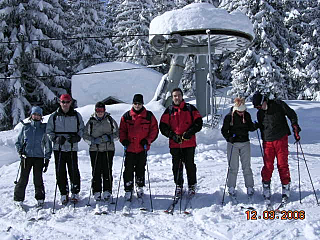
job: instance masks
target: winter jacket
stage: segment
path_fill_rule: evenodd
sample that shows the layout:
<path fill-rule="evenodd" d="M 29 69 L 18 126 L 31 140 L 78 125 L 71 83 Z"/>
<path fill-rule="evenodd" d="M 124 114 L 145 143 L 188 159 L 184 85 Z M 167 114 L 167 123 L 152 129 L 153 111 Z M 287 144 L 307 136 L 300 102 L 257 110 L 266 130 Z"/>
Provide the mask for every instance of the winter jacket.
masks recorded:
<path fill-rule="evenodd" d="M 52 144 L 50 140 L 46 134 L 46 124 L 39 121 L 35 121 L 31 120 L 31 122 L 24 124 L 19 135 L 18 134 L 18 139 L 16 143 L 15 143 L 18 153 L 21 152 L 29 158 L 35 157 L 39 158 L 43 158 L 50 159 L 52 152 Z"/>
<path fill-rule="evenodd" d="M 105 113 L 104 117 L 100 120 L 99 121 L 94 112 L 89 120 L 86 125 L 84 129 L 83 139 L 90 145 L 89 151 L 97 151 L 101 152 L 106 151 L 115 151 L 114 140 L 117 140 L 119 136 L 119 130 L 118 125 L 115 120 L 111 117 L 109 113 Z M 100 138 L 98 139 L 102 142 L 98 145 L 98 149 L 96 144 L 92 144 L 92 140 L 96 138 Z M 106 141 L 102 138 L 102 135 L 107 135 L 108 137 L 108 141 Z"/>
<path fill-rule="evenodd" d="M 239 115 L 235 112 L 232 112 L 233 108 L 231 108 L 231 111 L 225 116 L 222 128 L 221 127 L 221 132 L 224 138 L 229 142 L 230 137 L 233 137 L 234 142 L 245 142 L 249 141 L 249 136 L 248 132 L 250 131 L 254 131 L 256 130 L 255 126 L 252 121 L 251 116 L 247 111 L 244 112 L 244 116 L 243 117 Z"/>
<path fill-rule="evenodd" d="M 257 118 L 260 130 L 261 130 L 262 138 L 265 141 L 272 141 L 280 139 L 284 136 L 291 134 L 287 121 L 286 116 L 290 119 L 292 125 L 298 124 L 298 120 L 295 111 L 288 106 L 284 101 L 278 100 L 267 100 L 267 110 L 259 109 L 257 113 Z"/>
<path fill-rule="evenodd" d="M 147 146 L 147 150 L 151 149 L 150 148 L 150 144 L 155 141 L 158 135 L 159 130 L 157 121 L 153 114 L 149 111 L 151 118 L 147 120 L 147 111 L 145 108 L 138 114 L 132 109 L 123 115 L 120 122 L 119 134 L 120 138 L 120 142 L 122 142 L 126 139 L 130 141 L 130 143 L 127 148 L 127 152 L 138 153 L 144 151 L 144 147 L 140 143 L 141 139 L 146 139 L 148 143 Z M 126 116 L 129 116 L 129 119 L 126 119 Z"/>
<path fill-rule="evenodd" d="M 70 108 L 68 112 L 64 113 L 60 107 L 51 115 L 48 120 L 46 133 L 50 136 L 49 137 L 54 144 L 53 149 L 55 150 L 59 150 L 59 144 L 55 143 L 56 137 L 60 136 L 64 136 L 66 139 L 72 135 L 78 134 L 79 137 L 82 137 L 83 133 L 84 123 L 81 115 L 77 111 L 72 108 Z M 71 151 L 71 143 L 66 140 L 64 144 L 61 147 L 61 151 L 66 152 Z M 72 151 L 78 151 L 78 143 L 73 143 Z"/>
<path fill-rule="evenodd" d="M 165 111 L 161 117 L 160 124 L 160 130 L 163 135 L 170 138 L 169 143 L 169 148 L 179 148 L 196 147 L 196 138 L 195 133 L 201 131 L 203 123 L 202 118 L 198 110 L 191 104 L 188 106 L 183 99 L 179 106 L 173 105 L 168 107 Z M 186 132 L 193 137 L 189 140 L 184 140 L 181 145 L 175 142 L 171 139 L 173 133 L 182 136 Z"/>

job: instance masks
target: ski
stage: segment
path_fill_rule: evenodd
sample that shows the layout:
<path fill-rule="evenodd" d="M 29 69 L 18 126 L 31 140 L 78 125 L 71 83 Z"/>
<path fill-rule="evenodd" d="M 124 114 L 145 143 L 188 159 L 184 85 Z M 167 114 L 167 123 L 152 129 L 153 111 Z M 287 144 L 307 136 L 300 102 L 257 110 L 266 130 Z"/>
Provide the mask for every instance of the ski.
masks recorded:
<path fill-rule="evenodd" d="M 195 194 L 188 194 L 186 198 L 185 204 L 183 210 L 184 214 L 188 215 L 192 213 L 192 202 Z"/>
<path fill-rule="evenodd" d="M 288 197 L 284 196 L 286 197 L 282 197 L 282 201 L 281 202 L 277 208 L 275 210 L 276 213 L 280 213 L 281 209 L 282 209 L 287 205 L 288 201 Z"/>
<path fill-rule="evenodd" d="M 174 197 L 171 204 L 169 206 L 164 212 L 168 214 L 169 214 L 173 215 L 174 209 L 175 211 L 175 207 L 178 203 L 180 199 L 181 200 L 182 199 L 182 195 L 179 197 L 174 196 Z"/>
<path fill-rule="evenodd" d="M 248 207 L 244 206 L 240 206 L 240 209 L 243 210 L 253 210 L 251 211 L 257 210 L 253 207 L 248 206 L 250 207 Z"/>
<path fill-rule="evenodd" d="M 265 206 L 267 211 L 269 211 L 273 210 L 273 209 L 270 198 L 266 198 L 265 201 Z"/>
<path fill-rule="evenodd" d="M 129 216 L 131 212 L 132 199 L 130 200 L 126 200 L 124 204 L 123 211 L 122 209 L 122 214 L 125 216 Z"/>
<path fill-rule="evenodd" d="M 231 196 L 233 195 L 229 195 L 232 205 L 237 205 L 239 203 L 235 195 Z"/>

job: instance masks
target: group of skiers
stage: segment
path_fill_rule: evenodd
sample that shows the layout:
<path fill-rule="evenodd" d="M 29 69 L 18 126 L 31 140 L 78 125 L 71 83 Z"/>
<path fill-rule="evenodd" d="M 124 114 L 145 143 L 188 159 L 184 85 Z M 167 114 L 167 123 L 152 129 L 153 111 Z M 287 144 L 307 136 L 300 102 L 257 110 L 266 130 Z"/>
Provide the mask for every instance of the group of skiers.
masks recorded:
<path fill-rule="evenodd" d="M 171 91 L 172 103 L 162 114 L 159 125 L 153 113 L 144 107 L 143 95 L 139 94 L 134 95 L 131 109 L 121 116 L 119 128 L 117 123 L 106 110 L 105 104 L 101 102 L 96 103 L 94 112 L 85 126 L 81 115 L 72 106 L 73 100 L 69 94 L 60 95 L 59 102 L 60 106 L 49 118 L 48 123 L 42 123 L 43 115 L 42 109 L 37 106 L 31 108 L 30 122 L 24 123 L 15 146 L 21 158 L 20 170 L 20 177 L 15 187 L 14 194 L 14 202 L 21 206 L 25 198 L 25 191 L 32 166 L 33 171 L 35 190 L 35 197 L 40 207 L 44 204 L 45 194 L 42 173 L 47 171 L 53 148 L 55 162 L 56 182 L 60 192 L 62 204 L 79 201 L 80 183 L 80 173 L 78 165 L 78 143 L 82 138 L 88 143 L 92 169 L 92 175 L 91 190 L 96 201 L 108 201 L 112 195 L 112 170 L 115 147 L 114 142 L 118 139 L 124 147 L 125 153 L 123 179 L 126 200 L 131 201 L 134 188 L 138 197 L 143 196 L 145 183 L 145 170 L 147 159 L 147 151 L 158 136 L 159 130 L 165 137 L 169 138 L 169 146 L 172 157 L 172 169 L 174 180 L 176 185 L 175 196 L 181 196 L 184 182 L 183 175 L 183 164 L 186 169 L 188 188 L 188 194 L 195 195 L 197 182 L 196 167 L 194 160 L 196 144 L 196 133 L 202 129 L 202 118 L 196 107 L 184 101 L 181 88 L 176 88 Z M 258 109 L 257 122 L 252 122 L 251 115 L 246 111 L 245 100 L 237 97 L 230 113 L 225 116 L 221 132 L 227 142 L 228 175 L 227 179 L 228 193 L 232 198 L 236 198 L 236 182 L 240 159 L 242 166 L 245 183 L 249 197 L 254 194 L 254 182 L 250 158 L 251 154 L 249 136 L 248 132 L 260 129 L 263 142 L 263 157 L 264 165 L 261 172 L 263 187 L 263 193 L 266 199 L 270 199 L 271 195 L 270 188 L 271 178 L 274 166 L 274 158 L 277 157 L 279 173 L 283 188 L 283 198 L 289 198 L 290 182 L 290 175 L 288 163 L 288 137 L 290 130 L 286 120 L 286 116 L 290 119 L 296 141 L 300 140 L 299 134 L 301 130 L 298 124 L 297 115 L 285 102 L 278 100 L 270 100 L 259 93 L 255 93 L 252 99 L 253 106 Z M 68 171 L 71 186 L 69 188 L 67 172 Z"/>
<path fill-rule="evenodd" d="M 290 174 L 288 162 L 288 137 L 291 133 L 286 118 L 287 116 L 291 122 L 294 135 L 296 141 L 300 140 L 299 133 L 301 130 L 298 124 L 298 119 L 295 111 L 288 106 L 284 101 L 278 100 L 270 100 L 257 91 L 252 98 L 252 103 L 254 108 L 258 109 L 257 116 L 257 122 L 252 122 L 250 114 L 246 110 L 245 101 L 241 98 L 235 98 L 235 103 L 230 112 L 225 116 L 221 132 L 227 142 L 228 174 L 227 180 L 228 192 L 232 199 L 236 202 L 236 192 L 235 188 L 239 165 L 239 158 L 241 162 L 245 184 L 248 196 L 250 199 L 254 193 L 254 184 L 250 158 L 251 158 L 249 136 L 248 132 L 260 129 L 261 135 L 263 142 L 263 167 L 261 172 L 263 191 L 263 195 L 268 204 L 270 204 L 271 192 L 270 187 L 272 175 L 274 168 L 274 159 L 277 158 L 277 165 L 282 185 L 282 202 L 286 202 L 290 195 Z"/>
<path fill-rule="evenodd" d="M 85 126 L 81 115 L 72 106 L 73 100 L 69 94 L 62 94 L 59 99 L 59 108 L 50 116 L 47 124 L 42 122 L 43 116 L 41 108 L 37 106 L 32 109 L 29 123 L 24 123 L 15 146 L 21 158 L 19 182 L 15 185 L 14 198 L 15 204 L 21 206 L 25 198 L 25 192 L 31 168 L 33 167 L 35 195 L 39 207 L 43 206 L 45 198 L 45 191 L 41 172 L 46 172 L 53 149 L 55 161 L 56 179 L 61 197 L 61 203 L 65 205 L 70 201 L 75 203 L 79 200 L 80 184 L 80 173 L 78 165 L 78 143 L 82 138 L 90 145 L 89 149 L 92 169 L 92 179 L 91 188 L 95 201 L 108 201 L 112 195 L 112 168 L 115 149 L 114 141 L 119 139 L 125 150 L 124 170 L 123 175 L 125 195 L 125 200 L 131 200 L 134 186 L 138 197 L 143 196 L 145 183 L 145 169 L 147 158 L 147 152 L 150 148 L 151 143 L 155 141 L 159 132 L 158 123 L 153 113 L 144 107 L 143 94 L 134 94 L 131 110 L 127 111 L 121 118 L 119 128 L 117 123 L 106 110 L 104 103 L 100 102 L 96 103 L 94 112 Z M 162 134 L 170 139 L 169 144 L 173 165 L 172 169 L 176 186 L 176 195 L 181 195 L 183 188 L 183 162 L 186 168 L 188 181 L 188 190 L 190 194 L 195 194 L 197 181 L 196 174 L 196 166 L 194 162 L 194 156 L 196 144 L 195 134 L 202 129 L 202 119 L 198 111 L 193 105 L 184 102 L 182 89 L 176 87 L 172 92 L 173 103 L 165 111 L 160 120 L 160 130 Z M 69 188 L 67 172 L 68 171 L 71 186 Z"/>

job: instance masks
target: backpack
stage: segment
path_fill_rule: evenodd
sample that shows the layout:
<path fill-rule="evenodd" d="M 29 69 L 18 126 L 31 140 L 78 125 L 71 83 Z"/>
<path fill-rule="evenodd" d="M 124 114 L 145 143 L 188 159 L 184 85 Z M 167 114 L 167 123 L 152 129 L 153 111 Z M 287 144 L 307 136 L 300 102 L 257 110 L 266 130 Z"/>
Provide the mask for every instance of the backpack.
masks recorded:
<path fill-rule="evenodd" d="M 114 127 L 112 117 L 109 115 L 107 115 L 107 117 L 110 123 L 111 127 L 111 131 L 113 134 Z M 92 133 L 93 123 L 91 120 L 93 120 L 96 118 L 92 117 L 90 119 L 90 131 L 89 135 L 91 136 Z"/>
<path fill-rule="evenodd" d="M 55 133 L 55 122 L 58 114 L 57 110 L 53 115 L 53 130 Z M 79 132 L 80 124 L 80 122 L 79 117 L 77 112 L 75 110 L 76 115 L 75 113 L 77 120 L 77 132 Z"/>
<path fill-rule="evenodd" d="M 125 121 L 132 120 L 132 116 L 130 115 L 130 111 L 127 111 L 123 116 Z M 146 117 L 145 119 L 150 122 L 151 122 L 151 117 L 152 119 L 153 113 L 150 111 L 146 110 L 147 114 L 146 112 Z"/>

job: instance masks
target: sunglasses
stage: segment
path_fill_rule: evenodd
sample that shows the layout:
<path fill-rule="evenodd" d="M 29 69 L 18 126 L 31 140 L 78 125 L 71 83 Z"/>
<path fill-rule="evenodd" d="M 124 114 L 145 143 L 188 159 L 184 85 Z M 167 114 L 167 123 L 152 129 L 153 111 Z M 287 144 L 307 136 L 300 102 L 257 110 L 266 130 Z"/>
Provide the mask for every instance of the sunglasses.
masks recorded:
<path fill-rule="evenodd" d="M 104 113 L 105 111 L 105 109 L 103 108 L 97 108 L 94 110 L 98 113 Z"/>
<path fill-rule="evenodd" d="M 33 113 L 32 115 L 39 116 L 43 116 L 37 113 Z"/>
<path fill-rule="evenodd" d="M 59 101 L 63 104 L 68 104 L 72 101 Z"/>
<path fill-rule="evenodd" d="M 142 103 L 134 102 L 133 105 L 142 105 Z"/>

